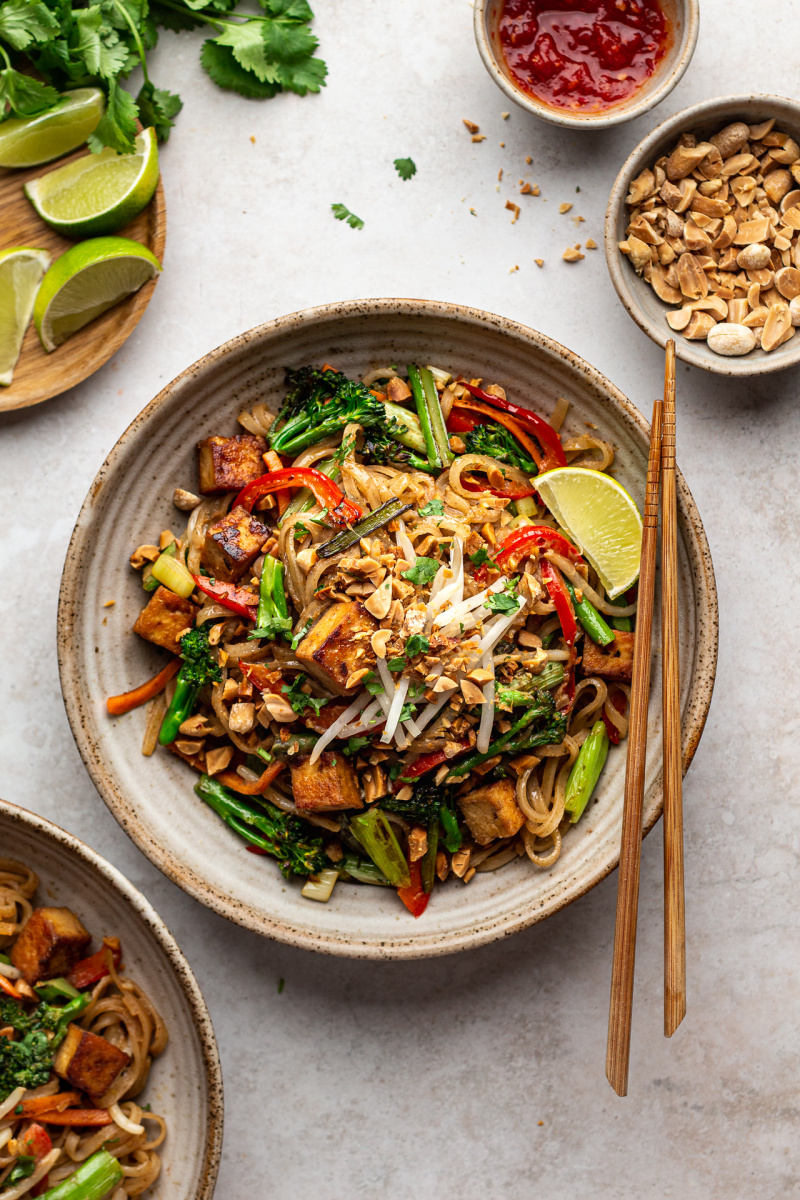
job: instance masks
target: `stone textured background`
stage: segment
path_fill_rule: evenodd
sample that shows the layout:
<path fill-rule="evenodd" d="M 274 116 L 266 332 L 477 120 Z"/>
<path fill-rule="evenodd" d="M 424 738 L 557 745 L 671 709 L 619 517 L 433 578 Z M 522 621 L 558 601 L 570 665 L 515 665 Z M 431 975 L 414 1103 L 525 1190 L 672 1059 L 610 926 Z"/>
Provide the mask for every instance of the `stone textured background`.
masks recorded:
<path fill-rule="evenodd" d="M 590 235 L 600 244 L 606 198 L 623 158 L 659 119 L 703 98 L 745 91 L 791 93 L 797 78 L 791 47 L 800 33 L 800 3 L 786 0 L 766 13 L 743 0 L 703 0 L 699 46 L 688 74 L 657 112 L 605 134 L 569 134 L 507 107 L 477 58 L 470 5 L 462 0 L 318 0 L 315 27 L 331 76 L 321 96 L 250 102 L 215 89 L 198 68 L 201 34 L 165 35 L 151 65 L 155 80 L 182 93 L 186 105 L 162 158 L 169 224 L 165 270 L 149 310 L 127 345 L 91 380 L 48 404 L 0 418 L 4 518 L 0 585 L 2 794 L 79 834 L 124 871 L 163 915 L 196 970 L 217 1030 L 227 1088 L 226 1147 L 217 1195 L 224 1200 L 400 1196 L 568 1200 L 619 1197 L 778 1198 L 798 1192 L 798 811 L 797 626 L 791 602 L 796 566 L 798 444 L 797 371 L 738 384 L 679 367 L 678 458 L 703 514 L 716 566 L 722 617 L 719 673 L 711 717 L 685 788 L 689 1011 L 672 1042 L 661 1036 L 661 827 L 644 844 L 630 1095 L 620 1101 L 604 1081 L 604 1059 L 616 877 L 544 925 L 472 954 L 409 965 L 356 963 L 318 957 L 261 940 L 204 911 L 158 874 L 123 835 L 94 792 L 72 742 L 60 697 L 54 631 L 60 571 L 71 528 L 98 465 L 137 411 L 183 367 L 233 335 L 281 313 L 343 298 L 396 295 L 459 301 L 516 318 L 556 338 L 603 371 L 647 413 L 661 386 L 662 358 L 617 304 L 600 249 L 575 266 L 560 261 L 565 246 Z M 342 201 L 366 221 L 360 232 L 332 220 L 329 204 Z M 411 155 L 418 176 L 402 183 L 391 160 Z M 478 121 L 488 140 L 472 145 L 461 118 Z M 517 197 L 519 178 L 540 184 L 540 198 Z M 512 226 L 507 199 L 518 199 L 523 213 Z"/>

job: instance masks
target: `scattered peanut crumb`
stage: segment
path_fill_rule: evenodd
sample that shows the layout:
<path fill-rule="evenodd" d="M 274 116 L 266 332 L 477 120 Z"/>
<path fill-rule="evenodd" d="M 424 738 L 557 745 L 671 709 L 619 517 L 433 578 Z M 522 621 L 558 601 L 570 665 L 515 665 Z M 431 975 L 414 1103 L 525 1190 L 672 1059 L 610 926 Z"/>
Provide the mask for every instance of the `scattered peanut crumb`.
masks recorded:
<path fill-rule="evenodd" d="M 508 199 L 505 204 L 505 208 L 513 213 L 512 224 L 516 222 L 520 214 L 520 207 Z"/>
<path fill-rule="evenodd" d="M 559 214 L 565 214 L 571 210 L 573 206 L 572 203 L 561 203 L 559 206 Z"/>
<path fill-rule="evenodd" d="M 475 134 L 479 132 L 479 125 L 465 118 L 463 119 L 463 123 L 471 134 Z"/>
<path fill-rule="evenodd" d="M 544 260 L 540 258 L 538 258 L 534 260 L 535 262 L 538 267 L 542 268 L 544 264 Z"/>
<path fill-rule="evenodd" d="M 476 868 L 472 867 L 463 875 L 463 883 L 468 884 L 473 877 L 476 873 Z"/>
<path fill-rule="evenodd" d="M 503 168 L 500 168 L 498 174 L 498 182 L 502 181 L 503 173 Z"/>
<path fill-rule="evenodd" d="M 115 600 L 112 599 L 105 602 L 104 601 L 103 607 L 107 608 L 111 607 L 115 605 Z"/>
<path fill-rule="evenodd" d="M 519 265 L 514 265 L 509 271 L 509 273 L 513 273 L 518 271 L 519 269 Z"/>
<path fill-rule="evenodd" d="M 256 137 L 252 135 L 251 135 L 249 140 L 250 140 L 252 144 L 255 144 L 256 142 Z"/>
<path fill-rule="evenodd" d="M 576 215 L 572 217 L 572 219 L 576 226 L 585 221 L 585 218 L 579 215 Z"/>
<path fill-rule="evenodd" d="M 471 139 L 472 143 L 477 143 L 481 142 L 486 139 L 486 135 L 478 134 L 474 134 Z"/>
<path fill-rule="evenodd" d="M 562 256 L 563 260 L 570 262 L 575 262 L 584 259 L 585 255 L 581 253 L 577 247 L 568 247 L 564 252 Z"/>
<path fill-rule="evenodd" d="M 541 1121 L 541 1120 L 537 1122 L 538 1126 L 542 1126 L 544 1125 L 544 1121 Z"/>
<path fill-rule="evenodd" d="M 506 111 L 507 112 L 501 112 L 501 118 L 505 120 L 509 118 L 510 114 L 510 113 Z"/>
<path fill-rule="evenodd" d="M 529 166 L 532 162 L 532 157 L 530 156 L 526 156 L 525 161 Z"/>
<path fill-rule="evenodd" d="M 530 183 L 524 183 L 521 188 L 521 194 L 528 195 L 532 193 L 532 187 Z"/>
<path fill-rule="evenodd" d="M 585 243 L 585 249 L 592 250 L 597 248 L 597 244 L 592 238 L 588 238 Z"/>
<path fill-rule="evenodd" d="M 501 148 L 505 148 L 505 142 L 501 141 L 499 144 Z"/>

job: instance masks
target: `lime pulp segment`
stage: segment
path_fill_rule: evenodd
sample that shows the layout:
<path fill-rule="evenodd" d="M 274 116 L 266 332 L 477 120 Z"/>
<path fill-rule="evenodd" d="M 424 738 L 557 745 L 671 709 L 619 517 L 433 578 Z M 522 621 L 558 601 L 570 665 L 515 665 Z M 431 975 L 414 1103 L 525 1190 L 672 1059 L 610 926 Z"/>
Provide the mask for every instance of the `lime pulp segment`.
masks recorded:
<path fill-rule="evenodd" d="M 36 295 L 45 272 L 50 262 L 50 255 L 44 250 L 25 248 L 17 248 L 0 253 L 0 386 L 10 386 L 18 359 L 27 327 L 30 321 Z"/>

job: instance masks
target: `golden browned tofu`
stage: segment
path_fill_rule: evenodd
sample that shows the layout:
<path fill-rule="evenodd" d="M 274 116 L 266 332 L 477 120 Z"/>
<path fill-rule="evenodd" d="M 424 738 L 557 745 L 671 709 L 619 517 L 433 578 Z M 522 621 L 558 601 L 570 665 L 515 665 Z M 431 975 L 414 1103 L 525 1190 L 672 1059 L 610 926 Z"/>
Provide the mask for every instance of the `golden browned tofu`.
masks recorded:
<path fill-rule="evenodd" d="M 457 799 L 465 820 L 477 844 L 486 845 L 495 839 L 512 837 L 519 831 L 525 819 L 516 802 L 514 784 L 508 779 L 503 779 L 490 784 Z"/>
<path fill-rule="evenodd" d="M 10 952 L 11 961 L 31 987 L 40 981 L 68 974 L 74 965 L 83 957 L 91 942 L 91 936 L 76 915 L 67 908 L 42 907 L 35 909 Z"/>
<path fill-rule="evenodd" d="M 199 457 L 198 462 L 200 491 L 206 494 L 211 494 L 240 489 L 267 472 L 262 456 L 268 448 L 264 438 L 247 433 L 230 437 L 213 436 L 198 444 Z"/>
<path fill-rule="evenodd" d="M 82 1029 L 73 1023 L 67 1026 L 67 1034 L 56 1055 L 53 1064 L 55 1072 L 73 1086 L 85 1092 L 95 1100 L 103 1096 L 110 1088 L 119 1074 L 130 1062 L 130 1056 L 103 1037 Z"/>
<path fill-rule="evenodd" d="M 595 675 L 610 679 L 630 682 L 632 678 L 632 671 L 635 636 L 634 631 L 615 631 L 614 641 L 606 646 L 599 646 L 586 636 L 584 640 L 583 655 L 583 670 L 585 675 Z"/>
<path fill-rule="evenodd" d="M 254 516 L 238 505 L 232 511 L 208 526 L 206 533 L 202 556 L 203 563 L 218 578 L 225 581 L 236 581 L 249 569 L 260 553 L 269 536 L 269 530 Z"/>
<path fill-rule="evenodd" d="M 166 649 L 175 654 L 180 653 L 179 635 L 194 624 L 195 608 L 189 601 L 178 596 L 160 585 L 152 596 L 147 606 L 143 609 L 133 627 L 133 631 L 149 641 Z"/>
<path fill-rule="evenodd" d="M 340 695 L 349 694 L 346 683 L 352 673 L 370 664 L 370 637 L 379 625 L 360 602 L 342 602 L 331 605 L 314 624 L 305 638 L 299 643 L 296 653 L 297 659 L 331 691 Z M 355 639 L 356 633 L 366 633 L 370 636 Z"/>
<path fill-rule="evenodd" d="M 315 763 L 311 764 L 307 755 L 290 760 L 293 796 L 297 809 L 302 812 L 328 811 L 353 808 L 359 809 L 363 807 L 354 768 L 341 752 L 323 751 Z"/>

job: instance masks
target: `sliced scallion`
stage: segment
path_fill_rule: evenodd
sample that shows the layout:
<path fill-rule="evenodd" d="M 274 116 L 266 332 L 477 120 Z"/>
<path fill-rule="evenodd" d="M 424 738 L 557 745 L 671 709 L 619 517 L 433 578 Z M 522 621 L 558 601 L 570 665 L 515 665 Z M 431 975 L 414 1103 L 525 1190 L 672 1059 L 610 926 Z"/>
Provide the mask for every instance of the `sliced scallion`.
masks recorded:
<path fill-rule="evenodd" d="M 342 552 L 357 543 L 361 538 L 371 534 L 412 507 L 410 503 L 405 503 L 394 497 L 367 515 L 351 527 L 338 533 L 329 541 L 316 549 L 318 558 L 328 558 Z"/>

